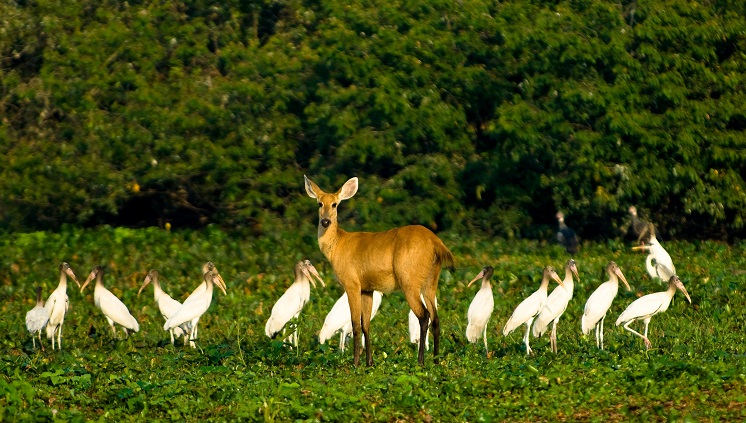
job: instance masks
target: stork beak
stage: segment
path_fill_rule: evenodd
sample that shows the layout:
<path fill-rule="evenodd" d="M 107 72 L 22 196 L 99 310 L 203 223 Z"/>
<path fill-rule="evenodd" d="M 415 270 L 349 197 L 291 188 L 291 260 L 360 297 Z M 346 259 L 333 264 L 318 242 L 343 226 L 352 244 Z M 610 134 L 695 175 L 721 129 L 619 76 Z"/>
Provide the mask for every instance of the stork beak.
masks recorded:
<path fill-rule="evenodd" d="M 680 279 L 677 278 L 675 282 L 676 287 L 686 296 L 687 300 L 691 303 L 691 299 L 690 296 L 687 291 Z"/>
<path fill-rule="evenodd" d="M 555 270 L 554 272 L 553 270 L 550 275 L 552 279 L 556 281 L 560 286 L 564 287 L 564 282 L 559 277 Z"/>
<path fill-rule="evenodd" d="M 80 292 L 82 293 L 83 291 L 88 285 L 97 275 L 97 271 L 94 269 L 90 274 L 89 276 L 80 288 Z"/>
<path fill-rule="evenodd" d="M 226 285 L 222 277 L 219 273 L 215 272 L 213 272 L 213 277 L 212 282 L 225 294 L 223 295 L 227 295 L 226 286 Z"/>
<path fill-rule="evenodd" d="M 473 280 L 471 280 L 467 286 L 468 287 L 469 287 L 475 282 L 478 280 L 483 278 L 486 270 L 482 269 Z"/>
<path fill-rule="evenodd" d="M 65 269 L 65 273 L 74 280 L 79 287 L 81 286 L 76 276 L 70 267 L 68 267 Z"/>
<path fill-rule="evenodd" d="M 623 274 L 620 269 L 617 268 L 615 271 L 615 274 L 620 278 L 627 288 L 628 291 L 631 291 L 631 288 L 627 281 L 625 276 Z"/>
<path fill-rule="evenodd" d="M 574 263 L 571 267 L 571 271 L 573 275 L 574 275 L 578 282 L 579 282 L 579 274 L 577 268 L 577 267 Z"/>
<path fill-rule="evenodd" d="M 646 251 L 650 249 L 650 246 L 648 245 L 639 245 L 641 246 L 636 246 L 632 247 L 632 250 L 641 250 Z"/>
<path fill-rule="evenodd" d="M 144 288 L 151 282 L 151 278 L 150 274 L 148 274 L 145 279 L 144 282 L 138 292 L 138 296 L 140 296 L 141 293 Z"/>
<path fill-rule="evenodd" d="M 322 287 L 325 287 L 325 284 L 323 280 L 320 275 L 310 261 L 306 260 L 304 268 L 304 272 L 315 288 L 316 286 L 313 276 L 321 283 Z"/>

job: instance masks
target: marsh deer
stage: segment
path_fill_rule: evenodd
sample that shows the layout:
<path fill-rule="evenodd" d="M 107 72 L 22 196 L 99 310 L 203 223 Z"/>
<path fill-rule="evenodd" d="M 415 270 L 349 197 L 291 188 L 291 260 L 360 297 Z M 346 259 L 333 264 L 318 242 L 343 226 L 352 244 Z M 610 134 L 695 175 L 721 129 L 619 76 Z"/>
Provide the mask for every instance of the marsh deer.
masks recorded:
<path fill-rule="evenodd" d="M 438 363 L 440 330 L 436 301 L 438 282 L 442 265 L 453 267 L 454 259 L 452 254 L 440 239 L 430 230 L 420 225 L 411 225 L 392 229 L 382 232 L 348 232 L 338 227 L 337 212 L 339 203 L 354 196 L 358 189 L 358 178 L 352 177 L 335 193 L 326 193 L 304 175 L 306 193 L 318 201 L 319 207 L 318 241 L 320 249 L 330 262 L 337 277 L 347 293 L 353 326 L 354 364 L 359 365 L 361 342 L 361 329 L 365 339 L 367 365 L 372 365 L 371 339 L 369 332 L 373 290 L 386 294 L 401 288 L 411 309 L 419 319 L 421 339 L 425 339 L 428 329 L 428 322 L 432 321 L 432 332 L 434 340 L 434 363 Z M 424 364 L 425 342 L 419 344 L 418 361 L 420 365 Z"/>

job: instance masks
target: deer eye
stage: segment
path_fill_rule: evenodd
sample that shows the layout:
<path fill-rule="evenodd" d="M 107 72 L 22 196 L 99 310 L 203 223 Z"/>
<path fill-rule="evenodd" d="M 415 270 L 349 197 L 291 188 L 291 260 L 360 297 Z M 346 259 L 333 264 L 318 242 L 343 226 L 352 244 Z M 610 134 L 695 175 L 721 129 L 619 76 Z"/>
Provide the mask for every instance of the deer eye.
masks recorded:
<path fill-rule="evenodd" d="M 337 207 L 337 203 L 332 203 L 332 208 L 336 208 Z"/>

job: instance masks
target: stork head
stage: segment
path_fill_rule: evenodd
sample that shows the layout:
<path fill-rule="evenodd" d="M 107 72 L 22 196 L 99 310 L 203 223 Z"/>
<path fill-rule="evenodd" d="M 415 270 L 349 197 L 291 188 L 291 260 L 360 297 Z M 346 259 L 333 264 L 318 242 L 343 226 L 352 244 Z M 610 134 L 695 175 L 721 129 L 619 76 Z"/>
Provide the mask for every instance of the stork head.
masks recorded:
<path fill-rule="evenodd" d="M 687 300 L 691 303 L 691 298 L 683 284 L 683 283 L 679 278 L 679 277 L 675 275 L 669 280 L 669 284 L 673 285 L 678 289 L 686 296 Z"/>
<path fill-rule="evenodd" d="M 475 281 L 482 279 L 484 283 L 486 281 L 487 281 L 492 277 L 494 270 L 491 266 L 485 266 L 476 276 L 473 280 L 471 280 L 467 286 L 471 286 Z"/>
<path fill-rule="evenodd" d="M 154 269 L 151 269 L 148 273 L 141 287 L 138 292 L 138 296 L 140 295 L 142 291 L 149 283 L 153 282 L 154 284 L 157 283 L 158 277 L 158 271 Z"/>
<path fill-rule="evenodd" d="M 70 266 L 67 262 L 63 262 L 60 266 L 60 272 L 65 274 L 73 279 L 78 286 L 80 287 L 80 283 L 77 278 Z"/>
<path fill-rule="evenodd" d="M 630 292 L 631 288 L 621 270 L 617 264 L 611 260 L 607 266 L 607 272 L 611 278 L 617 277 L 617 278 L 621 279 L 624 284 Z"/>
<path fill-rule="evenodd" d="M 570 259 L 567 263 L 565 268 L 567 273 L 568 271 L 572 273 L 577 280 L 579 281 L 579 274 L 578 272 L 576 263 L 574 259 Z"/>
<path fill-rule="evenodd" d="M 298 276 L 298 270 L 308 279 L 315 288 L 316 286 L 316 279 L 321 283 L 322 287 L 325 287 L 325 283 L 313 265 L 309 260 L 304 260 L 299 262 L 296 266 L 296 276 Z"/>

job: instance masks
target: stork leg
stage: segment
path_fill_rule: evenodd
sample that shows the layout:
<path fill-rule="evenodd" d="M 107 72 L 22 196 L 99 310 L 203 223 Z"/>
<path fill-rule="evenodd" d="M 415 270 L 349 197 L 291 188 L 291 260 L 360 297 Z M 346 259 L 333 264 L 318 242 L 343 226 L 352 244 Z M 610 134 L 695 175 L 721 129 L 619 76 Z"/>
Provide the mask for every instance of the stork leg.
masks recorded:
<path fill-rule="evenodd" d="M 604 325 L 605 315 L 601 318 L 600 325 L 600 349 L 604 350 Z"/>
<path fill-rule="evenodd" d="M 526 322 L 526 331 L 523 340 L 525 344 L 526 348 L 526 354 L 530 356 L 533 352 L 530 347 L 529 342 L 529 337 L 531 325 L 534 319 L 532 318 Z"/>
<path fill-rule="evenodd" d="M 623 325 L 624 328 L 644 340 L 647 349 L 651 348 L 651 344 L 647 337 L 647 323 L 645 326 L 645 335 L 641 334 L 638 332 L 629 327 L 629 325 L 635 320 L 631 320 L 629 321 Z"/>
<path fill-rule="evenodd" d="M 32 336 L 32 341 L 34 350 L 35 348 L 35 338 L 33 334 Z"/>
<path fill-rule="evenodd" d="M 171 343 L 173 345 L 175 345 L 174 333 L 174 329 L 173 328 L 169 330 Z"/>
<path fill-rule="evenodd" d="M 652 347 L 652 343 L 649 341 L 648 334 L 648 326 L 650 322 L 650 317 L 644 320 L 644 322 L 645 327 L 644 328 L 644 338 L 647 349 L 649 349 Z"/>
<path fill-rule="evenodd" d="M 44 351 L 45 351 L 42 341 L 41 334 L 41 330 L 40 332 L 39 330 L 38 335 L 40 342 L 40 346 L 43 352 Z"/>
<path fill-rule="evenodd" d="M 554 319 L 552 327 L 552 331 L 550 335 L 550 340 L 551 348 L 553 353 L 557 353 L 556 335 L 556 331 L 558 320 L 559 319 Z"/>
<path fill-rule="evenodd" d="M 57 331 L 58 337 L 57 348 L 61 350 L 61 342 L 62 326 L 62 322 L 61 322 L 57 329 L 58 333 Z"/>
<path fill-rule="evenodd" d="M 488 354 L 488 350 L 487 333 L 487 326 L 485 323 L 485 327 L 483 333 L 483 337 L 485 348 L 485 353 Z"/>
<path fill-rule="evenodd" d="M 340 330 L 339 348 L 338 348 L 340 352 L 344 352 L 346 334 L 344 330 L 342 330 L 341 332 Z"/>

